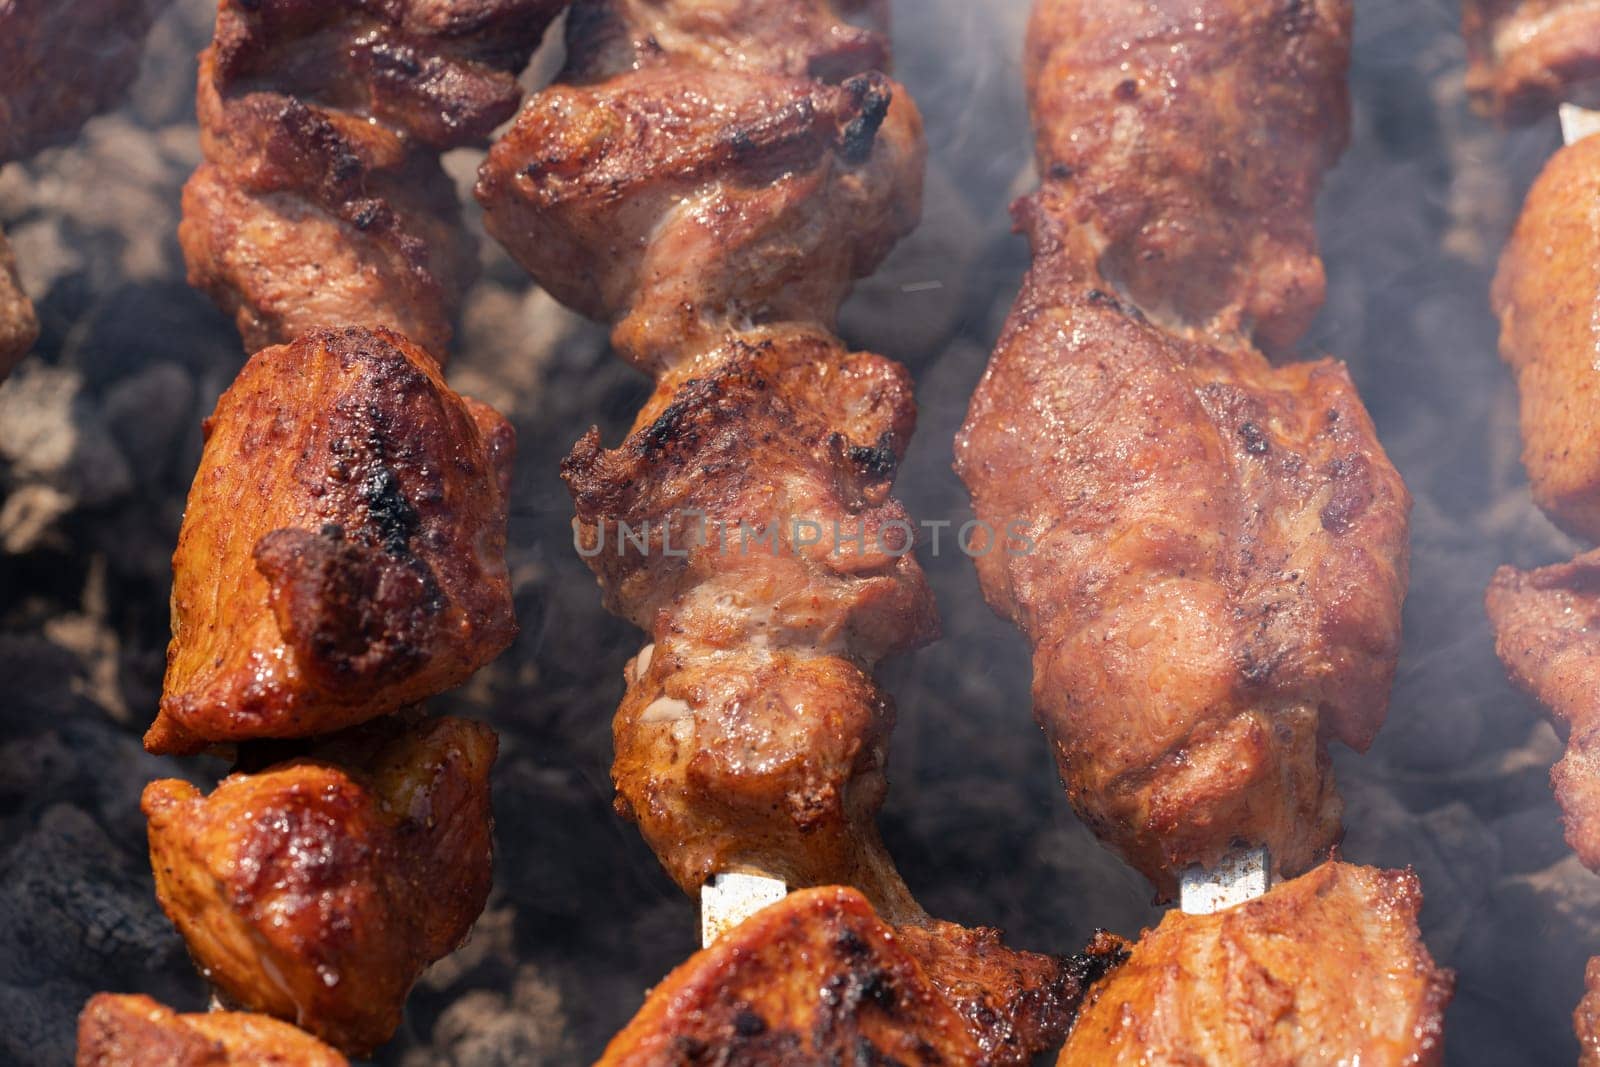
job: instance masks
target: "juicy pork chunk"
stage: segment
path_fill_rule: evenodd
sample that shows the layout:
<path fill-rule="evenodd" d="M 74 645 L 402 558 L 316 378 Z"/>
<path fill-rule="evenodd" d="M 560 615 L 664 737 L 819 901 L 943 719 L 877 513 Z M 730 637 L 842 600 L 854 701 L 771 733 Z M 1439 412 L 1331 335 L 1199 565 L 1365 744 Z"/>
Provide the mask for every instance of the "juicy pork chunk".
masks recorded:
<path fill-rule="evenodd" d="M 475 271 L 475 258 L 451 183 L 438 163 L 440 151 L 480 142 L 515 111 L 521 95 L 516 76 L 563 5 L 559 0 L 340 0 L 316 5 L 297 0 L 220 0 L 214 40 L 201 59 L 198 106 L 205 161 L 185 189 L 181 237 L 192 282 L 235 317 L 248 350 L 290 341 L 315 326 L 389 326 L 445 359 L 459 300 Z"/>
<path fill-rule="evenodd" d="M 152 753 L 181 753 L 248 738 L 311 736 L 354 725 L 458 685 L 510 644 L 516 629 L 504 555 L 513 431 L 492 409 L 451 392 L 432 357 L 393 332 L 352 329 L 315 331 L 292 344 L 264 350 L 250 360 L 208 420 L 206 445 L 189 499 L 173 564 L 173 633 L 160 712 L 145 741 Z"/>
<path fill-rule="evenodd" d="M 1093 830 L 1170 897 L 1183 867 L 1214 864 L 1238 844 L 1266 845 L 1280 875 L 1306 871 L 1340 839 L 1340 807 L 1326 746 L 1333 739 L 1364 751 L 1382 723 L 1399 650 L 1401 606 L 1408 578 L 1408 497 L 1343 366 L 1327 360 L 1274 368 L 1243 334 L 1183 327 L 1143 306 L 1166 284 L 1155 275 L 1107 278 L 1115 264 L 1183 263 L 1188 276 L 1231 280 L 1211 298 L 1256 307 L 1230 329 L 1282 307 L 1283 278 L 1322 273 L 1283 265 L 1313 255 L 1309 197 L 1342 132 L 1313 149 L 1292 126 L 1324 106 L 1341 116 L 1347 8 L 1306 3 L 1268 20 L 1249 19 L 1219 3 L 1193 42 L 1170 5 L 1040 0 L 1030 29 L 1033 101 L 1045 187 L 1017 208 L 1035 260 L 957 441 L 957 469 L 996 540 L 976 562 L 988 602 L 1025 632 L 1034 649 L 1034 704 L 1075 808 Z M 1172 179 L 1139 183 L 1147 221 L 1129 227 L 1100 183 L 1106 160 L 1085 147 L 1114 130 L 1143 129 L 1126 143 L 1158 146 L 1226 121 L 1239 110 L 1188 67 L 1145 68 L 1149 44 L 1138 30 L 1155 17 L 1154 38 L 1235 58 L 1275 47 L 1292 68 L 1237 139 L 1248 145 L 1282 134 L 1293 150 L 1274 163 L 1297 174 L 1274 210 L 1292 206 L 1303 218 L 1272 214 L 1255 244 L 1246 218 L 1193 212 L 1186 165 L 1166 156 L 1135 168 Z M 1229 234 L 1151 256 L 1145 236 L 1170 232 L 1181 214 Z M 1094 54 L 1120 54 L 1116 41 L 1132 41 L 1126 89 L 1105 83 L 1105 66 L 1079 59 L 1095 26 Z M 1170 94 L 1171 107 L 1144 107 L 1145 94 Z M 1209 256 L 1238 270 L 1213 272 Z M 1304 324 L 1299 311 L 1274 321 Z M 1300 232 L 1307 242 L 1271 237 Z"/>
<path fill-rule="evenodd" d="M 351 1055 L 364 1056 L 393 1035 L 409 989 L 424 969 L 462 943 L 486 901 L 492 880 L 489 776 L 498 746 L 493 730 L 481 724 L 449 717 L 412 723 L 392 719 L 326 740 L 304 756 L 225 778 L 208 797 L 183 780 L 153 781 L 143 793 L 158 899 L 206 977 L 230 1003 L 293 1022 Z"/>
<path fill-rule="evenodd" d="M 1510 122 L 1527 121 L 1548 113 L 1561 101 L 1576 98 L 1592 102 L 1593 82 L 1600 73 L 1600 0 L 1462 0 L 1463 31 L 1468 49 L 1467 87 L 1477 107 L 1485 113 Z"/>
<path fill-rule="evenodd" d="M 1040 174 L 1060 192 L 1065 222 L 1084 229 L 1103 277 L 1164 326 L 1250 336 L 1270 352 L 1292 348 L 1322 304 L 1325 282 L 1312 211 L 1323 174 L 1348 142 L 1347 72 L 1353 11 L 1350 0 L 1157 0 L 1150 2 L 1063 0 L 1036 4 L 1026 50 L 1028 89 L 1034 118 Z"/>
<path fill-rule="evenodd" d="M 1452 995 L 1453 974 L 1437 967 L 1420 938 L 1417 920 L 1423 897 L 1414 874 L 1330 862 L 1247 903 L 1207 916 L 1171 911 L 1136 944 L 1126 963 L 1091 991 L 1058 1062 L 1063 1067 L 1119 1065 L 1205 1067 L 1290 1067 L 1301 1064 L 1359 1064 L 1363 1067 L 1404 1067 L 1442 1063 L 1443 1012 Z"/>
<path fill-rule="evenodd" d="M 1587 137 L 1553 155 L 1529 193 L 1515 231 L 1501 258 L 1491 297 L 1501 323 L 1500 352 L 1515 373 L 1520 395 L 1523 457 L 1536 502 L 1560 527 L 1592 541 L 1600 541 L 1600 386 L 1597 380 L 1595 325 L 1600 308 L 1600 138 Z"/>
<path fill-rule="evenodd" d="M 347 1067 L 347 1058 L 294 1026 L 263 1015 L 228 1011 L 179 1015 L 147 996 L 101 993 L 91 999 L 80 1014 L 76 1067 Z"/>
<path fill-rule="evenodd" d="M 478 190 L 490 231 L 558 298 L 611 325 L 619 354 L 656 377 L 656 390 L 621 447 L 607 451 L 591 432 L 563 466 L 578 512 L 578 534 L 612 609 L 650 632 L 652 642 L 628 669 L 629 689 L 615 722 L 619 808 L 635 819 L 673 877 L 690 893 L 718 871 L 749 867 L 798 885 L 855 884 L 894 922 L 923 918 L 880 846 L 872 818 L 880 803 L 892 705 L 870 676 L 875 663 L 937 634 L 934 600 L 912 554 L 909 518 L 889 490 L 916 418 L 908 374 L 883 357 L 848 351 L 828 330 L 853 280 L 871 270 L 918 218 L 924 149 L 918 113 L 905 92 L 872 66 L 887 54 L 886 38 L 846 23 L 841 6 L 822 1 L 728 0 L 707 4 L 588 1 L 573 8 L 563 78 L 529 102 L 482 168 Z M 643 549 L 624 544 L 622 529 L 650 531 Z"/>
<path fill-rule="evenodd" d="M 31 348 L 38 335 L 39 324 L 32 304 L 22 289 L 13 254 L 4 234 L 0 232 L 0 381 L 2 381 Z"/>
<path fill-rule="evenodd" d="M 156 17 L 170 0 L 8 0 L 0 5 L 0 164 L 26 157 L 43 148 L 72 139 L 86 120 L 119 102 L 138 73 L 145 38 Z"/>
<path fill-rule="evenodd" d="M 623 444 L 607 451 L 594 431 L 579 442 L 562 470 L 577 507 L 576 535 L 611 609 L 649 632 L 650 642 L 627 668 L 627 691 L 614 722 L 617 808 L 635 821 L 673 878 L 690 894 L 719 872 L 756 871 L 796 886 L 855 886 L 885 922 L 901 927 L 895 947 L 936 940 L 952 990 L 941 1022 L 858 1017 L 812 979 L 828 958 L 782 955 L 800 970 L 782 981 L 771 1021 L 738 1016 L 715 974 L 725 965 L 782 971 L 773 959 L 732 960 L 717 946 L 667 983 L 692 986 L 708 1014 L 682 1018 L 666 993 L 652 1001 L 663 1015 L 622 1035 L 610 1053 L 617 1062 L 737 1062 L 743 1053 L 806 1063 L 828 1055 L 943 1055 L 964 1063 L 983 1050 L 958 1027 L 963 1011 L 1009 1034 L 1003 1062 L 1024 1062 L 1061 1029 L 1075 999 L 1007 998 L 1006 981 L 1056 982 L 1061 965 L 930 921 L 901 881 L 875 830 L 894 709 L 871 675 L 878 661 L 936 636 L 935 602 L 913 554 L 912 524 L 890 489 L 916 418 L 909 375 L 884 357 L 850 351 L 831 333 L 841 300 L 918 220 L 925 149 L 916 105 L 884 72 L 889 46 L 878 19 L 883 4 L 821 0 L 580 0 L 569 13 L 566 67 L 557 83 L 530 101 L 479 172 L 487 228 L 558 299 L 610 325 L 617 353 L 655 378 L 655 390 Z M 911 1010 L 919 979 L 897 963 Z"/>
<path fill-rule="evenodd" d="M 1551 771 L 1552 784 L 1564 815 L 1567 840 L 1586 867 L 1600 872 L 1600 551 L 1593 551 L 1571 562 L 1527 572 L 1504 566 L 1497 572 L 1487 594 L 1487 609 L 1496 634 L 1496 650 L 1514 681 L 1540 700 L 1567 735 L 1566 753 Z"/>
<path fill-rule="evenodd" d="M 1052 961 L 999 949 L 991 961 L 964 940 L 975 938 L 994 948 L 991 931 L 963 931 L 943 923 L 912 933 L 887 926 L 858 892 L 836 887 L 799 891 L 756 914 L 684 963 L 652 991 L 638 1014 L 606 1049 L 599 1067 L 690 1067 L 713 1064 L 759 1064 L 763 1067 L 807 1067 L 818 1064 L 997 1067 L 1030 1063 L 1028 1052 L 1060 1041 L 1060 1001 L 1076 1002 L 1090 983 L 1121 957 L 1113 944 L 1063 970 Z"/>

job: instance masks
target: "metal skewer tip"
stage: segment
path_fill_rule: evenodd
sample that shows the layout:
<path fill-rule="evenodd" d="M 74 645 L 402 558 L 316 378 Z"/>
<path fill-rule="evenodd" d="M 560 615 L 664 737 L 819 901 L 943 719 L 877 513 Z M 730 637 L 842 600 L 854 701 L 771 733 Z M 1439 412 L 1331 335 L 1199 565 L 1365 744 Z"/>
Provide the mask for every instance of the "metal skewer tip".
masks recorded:
<path fill-rule="evenodd" d="M 1585 108 L 1569 103 L 1562 103 L 1558 109 L 1564 142 L 1569 145 L 1600 131 L 1600 111 Z"/>
<path fill-rule="evenodd" d="M 781 880 L 753 874 L 726 873 L 715 876 L 701 887 L 700 899 L 702 948 L 708 947 L 723 934 L 759 911 L 783 899 L 787 893 L 787 885 Z"/>
<path fill-rule="evenodd" d="M 1271 869 L 1268 851 L 1265 846 L 1235 851 L 1227 855 L 1217 867 L 1208 869 L 1197 865 L 1188 868 L 1180 875 L 1180 907 L 1184 913 L 1198 915 L 1212 914 L 1263 895 L 1270 889 Z"/>

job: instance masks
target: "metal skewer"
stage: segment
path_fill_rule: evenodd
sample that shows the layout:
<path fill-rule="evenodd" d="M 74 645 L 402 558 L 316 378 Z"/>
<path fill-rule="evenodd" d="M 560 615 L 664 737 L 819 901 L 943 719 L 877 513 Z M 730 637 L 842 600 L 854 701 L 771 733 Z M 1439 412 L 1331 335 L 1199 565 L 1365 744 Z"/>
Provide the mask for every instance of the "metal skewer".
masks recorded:
<path fill-rule="evenodd" d="M 787 885 L 781 880 L 757 874 L 730 872 L 714 876 L 701 887 L 700 896 L 701 931 L 702 947 L 708 947 L 723 934 L 764 908 L 781 900 L 787 895 Z"/>
<path fill-rule="evenodd" d="M 1264 895 L 1271 886 L 1270 854 L 1265 846 L 1236 850 L 1228 854 L 1217 867 L 1208 869 L 1195 864 L 1180 874 L 1180 908 L 1184 913 L 1198 915 L 1211 914 Z"/>

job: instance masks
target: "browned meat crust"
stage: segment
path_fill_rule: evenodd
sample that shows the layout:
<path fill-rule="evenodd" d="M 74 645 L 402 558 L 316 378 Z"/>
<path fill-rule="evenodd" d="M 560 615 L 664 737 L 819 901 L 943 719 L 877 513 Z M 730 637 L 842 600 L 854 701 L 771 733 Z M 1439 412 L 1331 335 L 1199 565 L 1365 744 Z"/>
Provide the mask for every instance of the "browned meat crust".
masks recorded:
<path fill-rule="evenodd" d="M 634 819 L 678 883 L 691 892 L 718 870 L 747 865 L 800 885 L 855 884 L 894 922 L 922 918 L 881 848 L 874 825 L 892 708 L 870 676 L 877 660 L 926 641 L 937 631 L 932 596 L 909 548 L 909 523 L 889 487 L 915 421 L 910 382 L 903 369 L 878 356 L 849 352 L 827 331 L 853 279 L 871 268 L 918 217 L 923 151 L 919 116 L 904 91 L 867 65 L 886 54 L 883 38 L 849 25 L 827 1 L 722 0 L 706 4 L 590 1 L 574 7 L 564 79 L 529 102 L 483 167 L 478 191 L 490 228 L 545 287 L 586 313 L 612 322 L 619 354 L 657 376 L 657 390 L 622 447 L 606 452 L 593 432 L 578 445 L 563 469 L 578 508 L 578 533 L 613 610 L 650 631 L 653 643 L 634 664 L 615 728 L 619 807 Z M 619 545 L 619 531 L 650 526 L 644 552 Z M 859 550 L 839 540 L 864 531 Z"/>
<path fill-rule="evenodd" d="M 459 684 L 508 646 L 516 631 L 504 555 L 513 431 L 493 410 L 452 392 L 431 356 L 394 333 L 353 329 L 315 331 L 291 345 L 264 350 L 250 360 L 207 423 L 207 443 L 187 506 L 173 565 L 173 636 L 160 712 L 145 741 L 152 752 L 192 752 L 212 743 L 259 737 L 300 737 L 329 732 L 385 714 Z"/>
<path fill-rule="evenodd" d="M 348 1067 L 344 1056 L 293 1026 L 265 1016 L 239 1012 L 219 1012 L 179 1015 L 147 996 L 101 993 L 90 999 L 79 1017 L 77 1067 L 258 1067 Z"/>
<path fill-rule="evenodd" d="M 1291 349 L 1322 303 L 1325 285 L 1312 212 L 1323 173 L 1341 153 L 1348 138 L 1347 70 L 1352 20 L 1351 0 L 1159 0 L 1149 3 L 1074 0 L 1036 3 L 1026 51 L 1028 87 L 1035 118 L 1039 170 L 1058 191 L 1065 220 L 1086 231 L 1102 275 L 1164 326 L 1252 336 L 1269 351 Z"/>
<path fill-rule="evenodd" d="M 1036 259 L 957 441 L 957 469 L 972 494 L 979 519 L 1011 535 L 977 561 L 987 599 L 1025 632 L 1034 648 L 1034 703 L 1075 808 L 1096 833 L 1170 896 L 1184 866 L 1214 863 L 1236 843 L 1267 844 L 1279 873 L 1299 873 L 1323 857 L 1340 836 L 1340 807 L 1326 750 L 1330 738 L 1364 750 L 1381 724 L 1396 663 L 1408 564 L 1406 495 L 1342 366 L 1326 361 L 1275 368 L 1242 336 L 1208 338 L 1155 325 L 1100 273 L 1109 253 L 1097 199 L 1059 174 L 1017 210 Z M 1069 86 L 1036 83 L 1035 113 L 1047 162 L 1051 139 L 1081 125 Z M 1050 36 L 1075 26 L 1075 0 L 1044 0 L 1036 10 L 1030 54 L 1054 55 Z M 1207 47 L 1231 55 L 1230 19 L 1221 18 Z M 1324 32 L 1315 8 L 1306 7 L 1302 32 Z M 1145 11 L 1150 5 L 1128 3 L 1094 8 Z M 1343 94 L 1323 85 L 1313 98 Z"/>
<path fill-rule="evenodd" d="M 14 256 L 4 234 L 0 232 L 0 382 L 4 379 L 20 360 L 28 353 L 37 337 L 39 326 L 32 303 L 23 291 L 17 274 Z"/>
<path fill-rule="evenodd" d="M 475 271 L 475 257 L 437 153 L 480 140 L 514 112 L 521 95 L 515 80 L 561 0 L 220 0 L 214 42 L 202 58 L 197 105 L 206 160 L 185 190 L 181 237 L 193 285 L 204 289 L 237 320 L 248 351 L 289 341 L 315 326 L 392 326 L 445 359 L 459 297 Z"/>
<path fill-rule="evenodd" d="M 1463 31 L 1468 49 L 1467 87 L 1476 106 L 1484 113 L 1509 122 L 1527 122 L 1546 114 L 1563 100 L 1592 97 L 1594 80 L 1600 76 L 1600 3 L 1595 0 L 1462 0 Z"/>
<path fill-rule="evenodd" d="M 485 904 L 492 880 L 489 775 L 498 744 L 491 728 L 463 720 L 442 717 L 413 727 L 392 720 L 331 739 L 304 756 L 254 773 L 231 774 L 207 798 L 185 781 L 152 782 L 143 797 L 159 900 L 209 980 L 234 1004 L 289 1020 L 352 1055 L 365 1055 L 393 1035 L 409 988 L 423 969 L 461 944 Z"/>
<path fill-rule="evenodd" d="M 1053 961 L 999 949 L 991 959 L 967 944 L 955 951 L 936 942 L 947 936 L 993 944 L 993 931 L 961 931 L 943 924 L 919 931 L 894 930 L 875 915 L 864 897 L 853 890 L 835 887 L 799 891 L 764 910 L 688 960 L 655 988 L 631 1023 L 614 1038 L 599 1062 L 604 1067 L 719 1064 L 808 1065 L 820 1064 L 986 1065 L 1029 1062 L 1018 1049 L 1047 1047 L 1060 1038 L 1059 1012 L 1031 1014 L 1025 1004 L 1080 999 L 1083 989 L 1119 957 L 1114 953 L 1080 958 L 1064 972 Z M 935 977 L 929 969 L 960 959 L 974 1002 L 952 1002 L 941 987 L 957 983 Z M 1028 1032 L 1041 1017 L 1053 1020 L 1044 1032 Z"/>
<path fill-rule="evenodd" d="M 871 676 L 878 661 L 936 636 L 935 602 L 912 554 L 911 524 L 890 488 L 916 419 L 906 371 L 877 355 L 849 352 L 831 333 L 839 304 L 856 278 L 870 271 L 919 217 L 924 148 L 917 108 L 885 74 L 886 36 L 848 21 L 852 10 L 884 5 L 807 0 L 583 0 L 570 12 L 567 67 L 558 83 L 530 101 L 479 172 L 488 229 L 558 298 L 611 325 L 618 354 L 656 378 L 656 389 L 622 446 L 606 451 L 594 430 L 578 443 L 562 471 L 577 506 L 576 534 L 613 610 L 650 632 L 651 641 L 627 668 L 627 692 L 614 722 L 616 801 L 687 893 L 721 870 L 753 869 L 798 886 L 853 885 L 928 958 L 922 964 L 936 993 L 916 994 L 953 1037 L 929 1040 L 926 1051 L 972 1063 L 972 1038 L 951 1029 L 969 1015 L 994 1062 L 1025 1063 L 1059 1032 L 1076 996 L 1010 996 L 1008 982 L 1053 989 L 1060 962 L 1007 951 L 993 936 L 930 923 L 896 872 L 876 832 L 893 706 Z M 919 1024 L 883 1019 L 809 1034 L 810 1019 L 837 1007 L 817 985 L 783 976 L 797 1028 L 730 1035 L 726 1012 L 686 1021 L 663 998 L 612 1046 L 617 1062 L 736 1062 L 746 1053 L 805 1063 L 866 1026 L 868 1043 L 897 1055 L 918 1047 Z M 716 948 L 672 979 L 721 1004 L 732 1003 L 705 973 L 733 964 Z M 765 938 L 762 926 L 732 936 Z M 789 939 L 826 936 L 796 928 Z"/>
<path fill-rule="evenodd" d="M 1580 1047 L 1579 1067 L 1600 1067 L 1600 956 L 1589 960 L 1585 973 L 1585 994 L 1574 1012 L 1574 1028 Z"/>
<path fill-rule="evenodd" d="M 1594 415 L 1600 402 L 1600 383 L 1595 382 L 1594 308 L 1600 289 L 1600 138 L 1585 138 L 1553 155 L 1530 191 L 1512 238 L 1503 253 L 1492 291 L 1492 303 L 1501 321 L 1500 353 L 1516 374 L 1520 397 L 1523 456 L 1536 502 L 1560 527 L 1592 541 L 1600 540 L 1600 420 Z"/>
<path fill-rule="evenodd" d="M 116 105 L 136 77 L 146 34 L 167 0 L 11 0 L 0 5 L 0 163 L 24 158 L 45 147 L 70 140 L 89 118 Z"/>
<path fill-rule="evenodd" d="M 1058 1063 L 1066 1067 L 1119 1064 L 1236 1067 L 1289 1067 L 1296 1064 L 1429 1065 L 1443 1062 L 1443 1012 L 1452 995 L 1454 974 L 1437 966 L 1420 939 L 1417 920 L 1422 901 L 1421 887 L 1413 873 L 1328 863 L 1251 901 L 1214 915 L 1190 915 L 1174 910 L 1142 937 L 1125 964 L 1091 991 Z"/>
<path fill-rule="evenodd" d="M 1496 650 L 1513 680 L 1541 701 L 1568 735 L 1566 753 L 1551 771 L 1551 781 L 1564 815 L 1567 840 L 1586 867 L 1600 872 L 1600 551 L 1593 551 L 1569 563 L 1526 572 L 1510 567 L 1499 568 L 1488 590 L 1486 606 L 1496 634 Z"/>

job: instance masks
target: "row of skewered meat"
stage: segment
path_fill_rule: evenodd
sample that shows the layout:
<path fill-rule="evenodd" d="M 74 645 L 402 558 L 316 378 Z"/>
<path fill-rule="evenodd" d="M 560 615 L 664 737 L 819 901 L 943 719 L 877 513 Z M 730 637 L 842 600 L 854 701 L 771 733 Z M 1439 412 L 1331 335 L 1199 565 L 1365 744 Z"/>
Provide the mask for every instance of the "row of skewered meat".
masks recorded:
<path fill-rule="evenodd" d="M 392 1037 L 414 980 L 466 938 L 493 885 L 489 779 L 498 741 L 487 725 L 425 713 L 422 702 L 462 683 L 510 644 L 516 631 L 505 549 L 514 431 L 495 410 L 452 391 L 440 370 L 474 258 L 438 154 L 483 139 L 521 100 L 515 79 L 560 6 L 543 0 L 310 4 L 292 0 L 220 0 L 213 42 L 201 57 L 198 108 L 205 160 L 186 187 L 181 238 L 192 281 L 235 317 L 251 357 L 205 424 L 205 445 L 173 559 L 172 632 L 160 710 L 144 741 L 152 753 L 228 752 L 235 770 L 207 795 L 185 780 L 154 781 L 143 794 L 158 899 L 226 1011 L 183 1017 L 142 997 L 99 995 L 80 1017 L 80 1064 L 336 1063 L 368 1054 Z"/>
<path fill-rule="evenodd" d="M 1013 951 L 992 933 L 930 920 L 897 875 L 874 827 L 894 710 L 872 667 L 937 635 L 932 597 L 911 553 L 870 548 L 907 517 L 889 490 L 915 420 L 906 370 L 833 336 L 839 301 L 917 221 L 923 147 L 915 103 L 889 76 L 884 4 L 841 0 L 579 0 L 569 12 L 567 66 L 491 151 L 477 188 L 490 230 L 550 293 L 612 327 L 616 351 L 655 380 L 655 391 L 618 449 L 587 435 L 564 464 L 582 540 L 625 523 L 687 548 L 592 558 L 609 606 L 648 632 L 615 721 L 617 801 L 686 892 L 724 871 L 755 870 L 800 889 L 697 954 L 663 983 L 606 1053 L 604 1063 L 819 1062 L 1024 1063 L 1071 1031 L 1063 1062 L 1424 1062 L 1437 1057 L 1448 982 L 1418 940 L 1416 878 L 1327 861 L 1342 832 L 1327 743 L 1365 748 L 1381 723 L 1396 659 L 1406 574 L 1406 495 L 1342 366 L 1284 363 L 1321 300 L 1311 203 L 1344 140 L 1350 7 L 1340 0 L 1158 4 L 1038 0 L 1027 49 L 1042 189 L 1018 208 L 1036 260 L 958 442 L 958 469 L 992 528 L 1023 522 L 1035 551 L 982 557 L 984 593 L 1034 647 L 1036 708 L 1077 811 L 1167 897 L 1185 868 L 1212 866 L 1240 845 L 1266 845 L 1281 886 L 1215 917 L 1172 913 L 1132 949 L 1105 939 L 1070 960 Z M 236 1012 L 180 1017 L 142 998 L 97 997 L 82 1019 L 85 1063 L 143 1063 L 167 1046 L 198 1062 L 311 1062 L 304 1036 L 264 1012 L 358 1055 L 388 1038 L 415 975 L 462 939 L 488 894 L 492 731 L 408 709 L 473 674 L 514 635 L 503 552 L 511 430 L 493 411 L 453 393 L 439 372 L 472 259 L 437 153 L 480 140 L 517 109 L 516 74 L 561 3 L 223 0 L 198 89 L 205 162 L 186 190 L 182 238 L 193 281 L 234 314 L 253 356 L 212 417 L 174 564 L 173 643 L 152 752 L 235 746 L 238 769 L 207 797 L 184 782 L 155 782 L 145 794 L 159 894 L 203 970 Z M 730 554 L 692 535 L 695 524 L 774 523 L 772 551 Z M 786 539 L 795 516 L 867 529 L 861 548 Z"/>
<path fill-rule="evenodd" d="M 1597 412 L 1595 310 L 1600 304 L 1600 137 L 1578 135 L 1554 154 L 1533 185 L 1499 264 L 1490 299 L 1501 324 L 1500 349 L 1518 384 L 1524 462 L 1534 499 L 1553 523 L 1575 539 L 1600 542 L 1600 416 Z M 1499 655 L 1512 679 L 1540 701 L 1566 735 L 1566 752 L 1550 773 L 1564 818 L 1567 841 L 1585 866 L 1600 873 L 1600 551 L 1591 550 L 1572 560 L 1530 570 L 1502 566 L 1488 588 L 1486 603 Z M 1582 0 L 1469 0 L 1463 8 L 1470 63 L 1468 85 L 1481 111 L 1510 124 L 1546 117 L 1560 104 L 1593 105 L 1600 71 L 1600 5 Z M 1573 1014 L 1583 1065 L 1600 1065 L 1600 956 L 1586 970 L 1587 995 Z"/>

